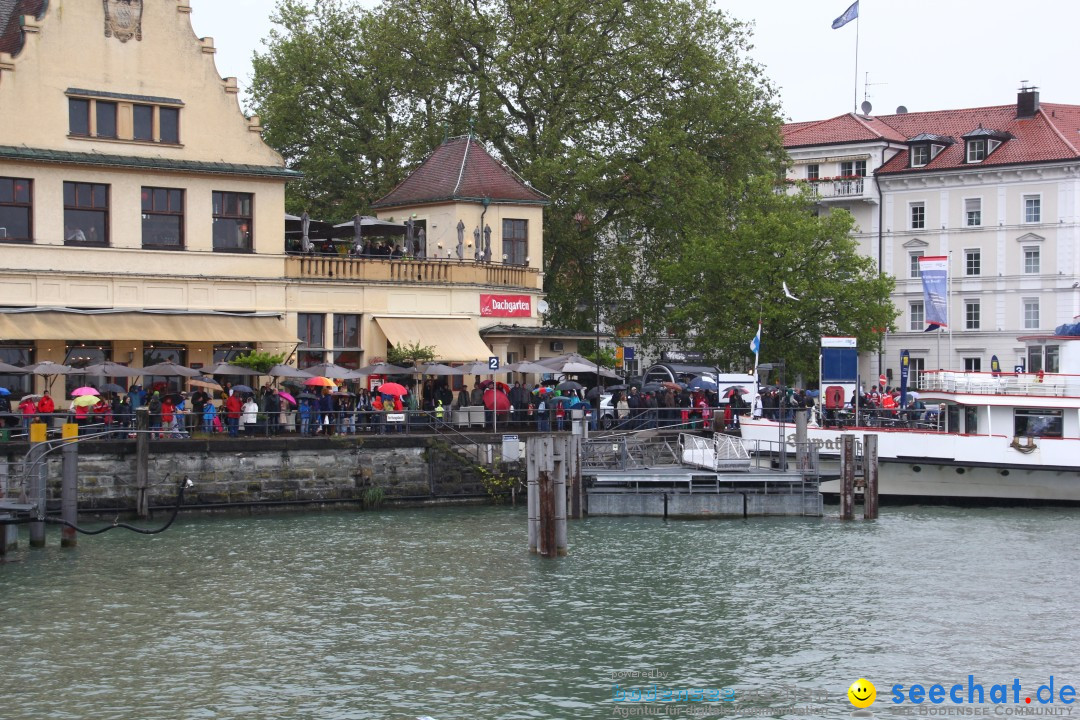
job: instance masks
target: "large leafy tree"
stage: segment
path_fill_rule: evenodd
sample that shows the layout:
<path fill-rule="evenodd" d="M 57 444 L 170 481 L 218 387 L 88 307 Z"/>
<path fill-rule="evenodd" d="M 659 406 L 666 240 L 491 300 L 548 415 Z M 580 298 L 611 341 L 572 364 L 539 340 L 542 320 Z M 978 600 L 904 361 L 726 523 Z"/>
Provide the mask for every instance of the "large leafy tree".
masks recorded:
<path fill-rule="evenodd" d="M 716 360 L 738 362 L 735 342 L 718 330 L 748 325 L 744 317 L 731 320 L 727 313 L 742 311 L 746 287 L 718 281 L 737 267 L 744 277 L 763 277 L 773 265 L 756 265 L 763 253 L 739 253 L 739 248 L 767 235 L 771 246 L 791 241 L 790 256 L 807 247 L 801 232 L 769 233 L 763 230 L 802 216 L 771 193 L 771 183 L 784 159 L 774 92 L 758 66 L 747 59 L 747 29 L 702 0 L 387 0 L 370 12 L 343 0 L 279 0 L 267 52 L 256 57 L 252 108 L 261 115 L 267 138 L 306 179 L 289 187 L 288 209 L 338 221 L 363 210 L 403 179 L 445 136 L 475 132 L 505 163 L 553 199 L 545 214 L 545 271 L 551 323 L 589 329 L 598 303 L 605 321 L 640 319 L 650 339 L 673 327 Z M 697 288 L 715 276 L 717 296 L 683 295 L 690 279 Z M 861 327 L 868 316 L 852 312 L 851 322 Z M 708 322 L 690 317 L 690 311 L 708 311 Z M 807 333 L 816 334 L 809 316 L 803 323 Z"/>
<path fill-rule="evenodd" d="M 804 195 L 776 193 L 772 183 L 759 179 L 745 184 L 746 202 L 741 202 L 727 231 L 693 236 L 685 246 L 696 262 L 661 261 L 655 279 L 648 291 L 653 302 L 669 308 L 664 314 L 650 316 L 644 323 L 647 337 L 674 336 L 721 364 L 734 368 L 753 366 L 753 354 L 748 345 L 762 322 L 761 362 L 785 361 L 789 380 L 797 373 L 815 377 L 821 336 L 854 336 L 861 350 L 879 349 L 884 328 L 891 328 L 898 312 L 888 298 L 894 287 L 893 278 L 879 274 L 875 262 L 859 252 L 857 243 L 850 235 L 854 225 L 852 216 L 842 209 L 819 216 L 812 201 Z"/>

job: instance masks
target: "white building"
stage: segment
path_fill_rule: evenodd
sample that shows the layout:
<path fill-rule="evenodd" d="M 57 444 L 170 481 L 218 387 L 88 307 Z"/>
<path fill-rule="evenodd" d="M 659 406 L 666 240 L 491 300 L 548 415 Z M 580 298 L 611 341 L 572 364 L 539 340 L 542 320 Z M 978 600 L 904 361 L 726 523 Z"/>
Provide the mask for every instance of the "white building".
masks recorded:
<path fill-rule="evenodd" d="M 882 355 L 867 354 L 860 365 L 864 378 L 880 374 L 898 379 L 900 351 L 910 351 L 913 369 L 954 368 L 989 371 L 993 355 L 1008 369 L 1021 364 L 1034 371 L 1043 365 L 1043 358 L 1027 355 L 1017 336 L 1047 333 L 1080 313 L 1080 106 L 1041 103 L 1035 88 L 1022 88 L 1014 105 L 876 116 L 847 114 L 821 121 L 786 124 L 782 132 L 792 162 L 786 178 L 793 184 L 809 183 L 823 211 L 842 207 L 853 214 L 860 248 L 896 279 L 897 332 L 887 334 Z M 917 258 L 924 256 L 947 256 L 951 282 L 948 332 L 924 332 L 927 325 Z"/>

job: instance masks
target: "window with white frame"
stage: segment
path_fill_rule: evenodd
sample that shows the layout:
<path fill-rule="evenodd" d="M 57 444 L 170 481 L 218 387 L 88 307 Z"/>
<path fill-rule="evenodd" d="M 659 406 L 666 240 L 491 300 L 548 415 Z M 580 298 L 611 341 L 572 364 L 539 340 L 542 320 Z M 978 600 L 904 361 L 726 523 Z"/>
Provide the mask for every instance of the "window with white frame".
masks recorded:
<path fill-rule="evenodd" d="M 929 145 L 916 145 L 911 148 L 911 167 L 922 167 L 928 164 L 930 160 L 930 150 Z"/>
<path fill-rule="evenodd" d="M 965 206 L 965 225 L 969 227 L 976 227 L 982 225 L 981 218 L 981 198 L 968 198 L 964 200 Z"/>
<path fill-rule="evenodd" d="M 1025 330 L 1039 329 L 1040 325 L 1040 302 L 1038 298 L 1025 298 L 1023 301 L 1023 326 Z"/>
<path fill-rule="evenodd" d="M 1037 223 L 1041 222 L 1041 195 L 1025 195 L 1023 199 L 1024 205 L 1024 223 Z"/>
<path fill-rule="evenodd" d="M 915 202 L 910 204 L 910 229 L 925 229 L 925 202 Z"/>
<path fill-rule="evenodd" d="M 983 161 L 987 154 L 987 143 L 986 139 L 976 139 L 967 141 L 967 163 L 979 163 Z"/>
<path fill-rule="evenodd" d="M 866 160 L 860 160 L 858 161 L 845 161 L 840 163 L 840 175 L 844 177 L 854 177 L 852 176 L 862 177 L 866 176 Z"/>
<path fill-rule="evenodd" d="M 912 331 L 923 331 L 925 323 L 925 314 L 923 301 L 914 301 L 909 303 L 909 314 L 910 320 L 909 329 Z"/>
<path fill-rule="evenodd" d="M 981 251 L 978 249 L 965 250 L 965 276 L 977 276 L 981 275 Z"/>
<path fill-rule="evenodd" d="M 909 386 L 911 389 L 918 390 L 922 388 L 923 374 L 925 371 L 925 359 L 912 357 L 909 360 Z"/>
<path fill-rule="evenodd" d="M 924 251 L 913 251 L 909 253 L 909 277 L 914 279 L 921 277 L 920 264 L 920 260 L 924 255 Z"/>
<path fill-rule="evenodd" d="M 820 173 L 820 168 L 819 164 L 808 164 L 806 167 L 807 176 L 807 180 L 811 181 L 815 181 L 819 179 Z"/>
<path fill-rule="evenodd" d="M 965 303 L 965 330 L 976 330 L 980 329 L 981 323 L 980 300 L 967 300 Z"/>
<path fill-rule="evenodd" d="M 1024 274 L 1039 274 L 1041 271 L 1040 247 L 1026 247 L 1023 249 L 1024 257 Z"/>

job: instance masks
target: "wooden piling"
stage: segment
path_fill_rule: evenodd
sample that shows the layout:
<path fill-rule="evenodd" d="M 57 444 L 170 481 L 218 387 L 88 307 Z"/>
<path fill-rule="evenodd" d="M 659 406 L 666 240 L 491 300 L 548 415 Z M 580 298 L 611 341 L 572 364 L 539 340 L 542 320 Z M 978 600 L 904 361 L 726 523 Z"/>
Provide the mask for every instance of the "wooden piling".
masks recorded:
<path fill-rule="evenodd" d="M 863 460 L 865 477 L 864 498 L 864 519 L 877 519 L 879 504 L 878 492 L 879 482 L 878 434 L 866 434 L 864 438 L 864 456 Z"/>
<path fill-rule="evenodd" d="M 47 499 L 47 459 L 45 455 L 45 443 L 47 439 L 47 425 L 43 422 L 31 422 L 30 427 L 31 448 L 28 458 L 28 478 L 30 482 L 30 500 L 35 506 L 35 513 L 37 517 L 44 518 Z M 42 520 L 30 523 L 29 534 L 29 543 L 31 548 L 40 548 L 46 545 L 45 531 L 45 524 Z"/>
<path fill-rule="evenodd" d="M 566 554 L 566 513 L 567 509 L 566 484 L 568 448 L 568 437 L 561 435 L 557 437 L 549 435 L 527 439 L 527 452 L 529 516 L 529 549 L 546 557 L 553 557 Z"/>
<path fill-rule="evenodd" d="M 803 408 L 798 408 L 795 412 L 796 434 L 796 446 L 797 466 L 800 471 L 804 471 L 808 469 L 810 465 L 810 457 L 808 443 L 808 421 L 809 409 Z"/>
<path fill-rule="evenodd" d="M 580 463 L 580 450 L 582 442 L 582 438 L 578 436 L 570 436 L 568 440 L 566 457 L 567 479 L 570 489 L 570 519 L 582 519 L 584 511 L 584 489 L 582 483 L 582 479 Z"/>
<path fill-rule="evenodd" d="M 137 493 L 136 504 L 137 516 L 141 519 L 149 518 L 148 467 L 149 445 L 149 409 L 145 407 L 136 408 L 136 485 Z"/>
<path fill-rule="evenodd" d="M 18 542 L 18 527 L 15 525 L 6 525 L 0 525 L 0 555 L 5 554 L 9 550 L 16 549 Z M 0 460 L 0 498 L 4 498 L 9 497 L 9 489 L 10 467 L 9 462 L 6 457 Z"/>
<path fill-rule="evenodd" d="M 80 427 L 72 422 L 63 425 L 62 435 L 64 439 L 69 441 L 62 447 L 62 479 L 61 502 L 61 516 L 64 521 L 73 525 L 77 523 L 78 505 L 77 497 L 78 475 L 78 444 L 76 440 Z M 73 548 L 77 546 L 77 533 L 73 527 L 62 525 L 61 530 L 61 547 L 68 548 Z"/>
<path fill-rule="evenodd" d="M 841 436 L 842 443 L 841 458 L 841 489 L 840 500 L 841 504 L 840 515 L 841 519 L 849 520 L 854 518 L 854 484 L 856 460 L 855 453 L 855 435 L 846 433 Z"/>

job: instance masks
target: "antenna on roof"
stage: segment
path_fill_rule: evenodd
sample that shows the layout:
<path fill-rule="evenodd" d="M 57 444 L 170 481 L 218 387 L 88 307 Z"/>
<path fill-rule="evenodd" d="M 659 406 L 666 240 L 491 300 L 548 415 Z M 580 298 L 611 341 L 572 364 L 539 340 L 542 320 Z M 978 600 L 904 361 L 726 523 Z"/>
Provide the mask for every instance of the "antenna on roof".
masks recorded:
<path fill-rule="evenodd" d="M 885 85 L 888 83 L 869 83 L 869 72 L 867 71 L 864 77 L 864 100 L 861 106 L 864 115 L 869 115 L 872 109 L 872 106 L 869 101 L 870 97 L 869 92 L 869 86 Z"/>
<path fill-rule="evenodd" d="M 861 103 L 860 107 L 864 116 L 869 116 L 872 110 L 872 105 L 869 101 L 865 100 Z"/>

